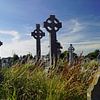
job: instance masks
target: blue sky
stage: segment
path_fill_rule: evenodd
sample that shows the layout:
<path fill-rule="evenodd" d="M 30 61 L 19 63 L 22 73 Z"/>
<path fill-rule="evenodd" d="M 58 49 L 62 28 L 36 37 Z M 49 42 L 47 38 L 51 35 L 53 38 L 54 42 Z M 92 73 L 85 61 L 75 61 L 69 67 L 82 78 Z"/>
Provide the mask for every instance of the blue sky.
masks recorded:
<path fill-rule="evenodd" d="M 35 24 L 40 23 L 42 28 L 46 35 L 42 40 L 42 54 L 46 54 L 50 51 L 48 47 L 49 43 L 48 38 L 49 40 L 49 35 L 47 31 L 43 28 L 43 22 L 52 14 L 56 15 L 57 18 L 62 22 L 63 26 L 57 34 L 58 41 L 62 43 L 63 49 L 62 51 L 67 50 L 70 43 L 73 43 L 73 47 L 74 46 L 76 51 L 75 52 L 79 54 L 79 53 L 83 51 L 85 55 L 86 54 L 96 49 L 100 49 L 100 1 L 98 0 L 0 0 L 0 40 L 4 42 L 4 45 L 0 47 L 0 56 L 2 57 L 6 57 L 11 56 L 15 53 L 19 55 L 23 55 L 29 53 L 33 53 L 31 54 L 35 55 L 35 49 L 36 51 L 35 44 L 35 39 L 33 39 L 30 35 L 30 34 L 35 28 Z"/>

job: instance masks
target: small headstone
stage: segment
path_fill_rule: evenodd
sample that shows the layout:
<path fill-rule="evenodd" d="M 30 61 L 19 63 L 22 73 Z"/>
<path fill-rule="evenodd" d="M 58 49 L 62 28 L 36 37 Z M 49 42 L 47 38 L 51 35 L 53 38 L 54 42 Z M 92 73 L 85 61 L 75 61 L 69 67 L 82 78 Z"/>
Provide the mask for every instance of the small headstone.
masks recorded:
<path fill-rule="evenodd" d="M 60 22 L 59 21 L 55 16 L 56 15 L 50 15 L 50 16 L 44 23 L 44 28 L 46 28 L 46 29 L 50 34 L 49 33 L 50 37 L 50 65 L 53 65 L 55 62 L 55 66 L 56 66 L 57 58 L 57 47 L 56 43 L 57 37 L 56 36 L 56 32 L 60 30 L 59 29 L 62 27 L 62 23 Z"/>
<path fill-rule="evenodd" d="M 72 65 L 74 61 L 74 55 L 73 54 L 75 49 L 74 48 L 71 43 L 69 49 L 68 47 L 69 59 L 69 65 Z"/>
<path fill-rule="evenodd" d="M 40 28 L 40 24 L 36 24 L 36 28 L 32 33 L 31 31 L 31 36 L 33 36 L 36 40 L 36 53 L 37 59 L 38 61 L 41 57 L 41 45 L 40 40 L 43 39 L 41 38 L 45 36 L 45 34 Z"/>

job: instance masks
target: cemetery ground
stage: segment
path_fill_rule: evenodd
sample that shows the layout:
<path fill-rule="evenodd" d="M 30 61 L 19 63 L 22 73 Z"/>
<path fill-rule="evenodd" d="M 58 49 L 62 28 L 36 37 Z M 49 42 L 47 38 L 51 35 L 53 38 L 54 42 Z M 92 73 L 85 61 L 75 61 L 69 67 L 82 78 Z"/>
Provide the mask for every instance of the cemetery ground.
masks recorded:
<path fill-rule="evenodd" d="M 95 74 L 99 72 L 98 71 L 99 64 L 97 61 L 93 60 L 86 62 L 82 62 L 84 61 L 80 58 L 79 58 L 77 63 L 72 66 L 69 66 L 67 61 L 61 60 L 57 62 L 57 66 L 56 67 L 52 66 L 51 69 L 50 67 L 47 73 L 44 68 L 44 63 L 41 61 L 36 62 L 32 63 L 29 61 L 25 64 L 16 64 L 9 68 L 4 68 L 0 70 L 1 77 L 0 90 L 0 100 L 87 100 L 87 91 L 87 89 L 90 94 L 91 88 L 90 91 L 88 90 L 94 79 Z"/>
<path fill-rule="evenodd" d="M 0 66 L 2 66 L 0 70 L 0 100 L 86 100 L 91 98 L 91 92 L 95 83 L 94 81 L 98 79 L 95 78 L 99 72 L 100 60 L 100 51 L 98 50 L 89 54 L 86 56 L 82 56 L 82 52 L 79 57 L 75 52 L 74 54 L 75 49 L 71 43 L 69 48 L 67 52 L 61 53 L 62 46 L 61 45 L 57 38 L 56 34 L 62 26 L 62 23 L 54 16 L 56 15 L 50 15 L 50 16 L 44 23 L 44 28 L 49 32 L 50 44 L 50 48 L 49 57 L 46 55 L 43 57 L 46 60 L 42 59 L 41 52 L 41 40 L 45 35 L 45 34 L 40 28 L 40 24 L 36 24 L 36 28 L 32 33 L 31 31 L 31 36 L 35 38 L 36 40 L 36 56 L 32 58 L 32 55 L 22 56 L 24 57 L 18 57 L 16 54 L 12 59 L 12 57 L 1 59 L 0 60 Z M 0 46 L 4 43 L 0 42 Z M 85 58 L 89 58 L 92 60 L 87 59 Z M 95 96 L 93 95 L 92 95 L 94 99 Z M 97 99 L 95 99 L 95 100 L 99 100 Z"/>

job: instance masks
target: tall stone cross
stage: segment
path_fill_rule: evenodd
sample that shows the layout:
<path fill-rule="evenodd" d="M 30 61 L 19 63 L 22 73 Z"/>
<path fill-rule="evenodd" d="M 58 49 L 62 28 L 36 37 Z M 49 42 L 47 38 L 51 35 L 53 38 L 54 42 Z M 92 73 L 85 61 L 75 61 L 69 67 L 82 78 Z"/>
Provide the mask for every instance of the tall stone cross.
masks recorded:
<path fill-rule="evenodd" d="M 57 59 L 57 47 L 56 43 L 57 37 L 56 36 L 56 32 L 60 30 L 59 29 L 62 27 L 62 23 L 60 22 L 59 21 L 55 16 L 56 15 L 50 15 L 50 16 L 44 23 L 44 29 L 45 27 L 48 32 L 49 32 L 50 40 L 50 65 L 53 65 L 55 63 L 56 65 Z"/>
<path fill-rule="evenodd" d="M 45 34 L 40 28 L 40 24 L 36 24 L 36 28 L 32 33 L 31 31 L 31 36 L 33 36 L 36 40 L 36 53 L 37 59 L 38 61 L 41 57 L 41 43 L 40 42 L 41 38 L 45 36 Z"/>
<path fill-rule="evenodd" d="M 72 65 L 74 60 L 74 58 L 73 53 L 75 49 L 74 48 L 71 43 L 69 49 L 68 47 L 69 59 L 69 64 Z"/>

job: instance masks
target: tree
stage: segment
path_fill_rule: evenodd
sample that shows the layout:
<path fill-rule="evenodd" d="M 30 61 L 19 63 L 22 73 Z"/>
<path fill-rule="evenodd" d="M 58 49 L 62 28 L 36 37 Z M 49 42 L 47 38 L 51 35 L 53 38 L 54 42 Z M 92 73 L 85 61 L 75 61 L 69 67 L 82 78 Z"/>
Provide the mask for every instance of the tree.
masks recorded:
<path fill-rule="evenodd" d="M 60 58 L 63 59 L 68 57 L 68 51 L 65 51 L 61 53 Z"/>
<path fill-rule="evenodd" d="M 19 56 L 16 54 L 14 54 L 13 57 L 13 63 L 17 62 L 19 60 Z"/>
<path fill-rule="evenodd" d="M 88 58 L 92 60 L 97 58 L 98 55 L 100 51 L 98 49 L 93 52 L 91 52 L 84 57 L 87 58 Z"/>

